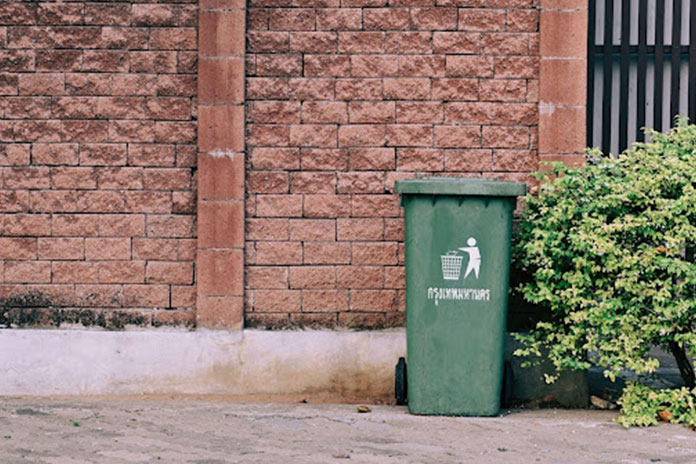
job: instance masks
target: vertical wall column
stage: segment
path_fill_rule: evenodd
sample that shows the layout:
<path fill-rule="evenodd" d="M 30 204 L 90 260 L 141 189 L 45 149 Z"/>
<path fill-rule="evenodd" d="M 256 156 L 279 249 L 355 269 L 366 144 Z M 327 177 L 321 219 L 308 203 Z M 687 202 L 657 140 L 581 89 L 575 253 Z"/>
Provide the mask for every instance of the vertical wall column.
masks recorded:
<path fill-rule="evenodd" d="M 199 29 L 198 96 L 198 190 L 197 319 L 198 327 L 237 330 L 243 326 L 244 238 L 244 107 L 245 0 L 200 0 Z"/>
<path fill-rule="evenodd" d="M 587 39 L 587 22 L 588 0 L 541 0 L 540 27 L 539 140 L 539 161 L 561 161 L 571 165 L 584 164 L 583 152 L 585 147 L 586 131 Z"/>

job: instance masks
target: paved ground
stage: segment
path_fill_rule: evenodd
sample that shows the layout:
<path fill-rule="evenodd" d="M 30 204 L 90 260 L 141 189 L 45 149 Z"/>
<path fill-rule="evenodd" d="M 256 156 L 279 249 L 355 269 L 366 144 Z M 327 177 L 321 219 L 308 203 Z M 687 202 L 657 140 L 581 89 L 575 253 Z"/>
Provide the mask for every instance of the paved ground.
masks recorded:
<path fill-rule="evenodd" d="M 652 428 L 627 430 L 612 422 L 615 413 L 595 411 L 542 410 L 516 411 L 494 418 L 415 417 L 399 406 L 371 406 L 371 413 L 358 413 L 355 405 L 280 403 L 246 403 L 196 398 L 159 398 L 0 398 L 0 463 L 100 464 L 149 462 L 207 464 L 242 463 L 538 463 L 696 463 L 696 433 L 680 426 L 667 424 Z"/>

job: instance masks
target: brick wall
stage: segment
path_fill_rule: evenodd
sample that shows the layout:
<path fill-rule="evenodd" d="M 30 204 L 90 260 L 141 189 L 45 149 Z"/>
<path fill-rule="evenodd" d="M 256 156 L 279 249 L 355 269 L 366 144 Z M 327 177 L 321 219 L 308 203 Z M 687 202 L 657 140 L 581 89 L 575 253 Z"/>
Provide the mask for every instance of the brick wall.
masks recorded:
<path fill-rule="evenodd" d="M 0 324 L 55 325 L 70 323 L 116 327 L 127 325 L 192 325 L 195 321 L 194 263 L 196 250 L 195 215 L 197 24 L 197 2 L 180 0 L 175 3 L 106 1 L 97 2 L 0 2 L 0 277 Z"/>
<path fill-rule="evenodd" d="M 251 0 L 247 11 L 246 110 L 247 125 L 246 278 L 246 326 L 259 327 L 317 326 L 380 327 L 402 324 L 404 307 L 403 224 L 397 195 L 393 193 L 394 180 L 424 174 L 528 180 L 528 173 L 537 169 L 538 79 L 538 13 L 536 0 Z"/>

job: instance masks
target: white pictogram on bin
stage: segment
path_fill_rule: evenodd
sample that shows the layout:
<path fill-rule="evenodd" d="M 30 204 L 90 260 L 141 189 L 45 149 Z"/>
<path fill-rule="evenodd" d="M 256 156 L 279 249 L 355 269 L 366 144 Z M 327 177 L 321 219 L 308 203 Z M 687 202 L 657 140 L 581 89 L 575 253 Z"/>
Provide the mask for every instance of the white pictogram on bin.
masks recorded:
<path fill-rule="evenodd" d="M 459 255 L 458 256 L 456 251 L 452 250 L 453 251 L 448 251 L 445 255 L 441 255 L 441 259 L 443 278 L 445 280 L 458 280 L 460 276 L 463 257 Z"/>

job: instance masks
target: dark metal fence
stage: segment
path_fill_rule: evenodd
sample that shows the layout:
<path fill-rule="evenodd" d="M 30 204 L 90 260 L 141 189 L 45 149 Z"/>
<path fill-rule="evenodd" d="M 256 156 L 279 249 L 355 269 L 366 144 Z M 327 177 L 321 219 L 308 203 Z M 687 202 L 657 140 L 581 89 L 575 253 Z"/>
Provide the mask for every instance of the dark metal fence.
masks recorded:
<path fill-rule="evenodd" d="M 690 121 L 696 122 L 696 45 L 696 17 L 696 0 L 589 0 L 587 115 L 587 144 L 607 152 L 618 153 L 635 141 L 643 141 L 642 127 L 654 128 L 661 131 L 670 127 L 676 115 L 688 116 Z"/>

